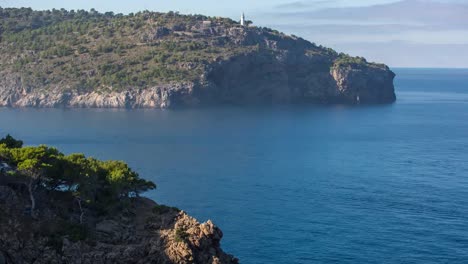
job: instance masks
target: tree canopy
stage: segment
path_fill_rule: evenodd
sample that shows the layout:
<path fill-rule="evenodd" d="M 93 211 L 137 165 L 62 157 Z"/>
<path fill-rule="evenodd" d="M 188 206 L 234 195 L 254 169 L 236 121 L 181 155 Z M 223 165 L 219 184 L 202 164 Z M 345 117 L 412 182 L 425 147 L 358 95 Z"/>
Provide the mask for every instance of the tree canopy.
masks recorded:
<path fill-rule="evenodd" d="M 0 139 L 0 144 L 4 144 L 9 148 L 21 148 L 23 144 L 23 141 L 14 139 L 11 135 L 8 134 L 5 138 Z"/>
<path fill-rule="evenodd" d="M 7 71 L 20 75 L 24 84 L 32 89 L 44 88 L 49 89 L 66 82 L 69 89 L 80 92 L 111 89 L 119 91 L 132 88 L 146 88 L 165 83 L 198 80 L 203 71 L 203 64 L 230 53 L 250 50 L 250 48 L 241 48 L 236 45 L 214 45 L 220 41 L 215 37 L 196 37 L 203 33 L 201 26 L 204 20 L 213 20 L 213 24 L 229 26 L 237 24 L 230 19 L 210 17 L 198 15 L 181 15 L 175 12 L 163 13 L 145 11 L 127 15 L 116 14 L 112 12 L 100 13 L 95 11 L 55 9 L 51 10 L 37 11 L 27 8 L 0 8 L 0 72 Z"/>
<path fill-rule="evenodd" d="M 22 147 L 22 142 L 15 139 L 8 135 L 7 137 L 0 140 L 0 158 L 16 169 L 16 176 L 23 177 L 37 187 L 52 191 L 67 192 L 78 198 L 88 206 L 103 209 L 109 208 L 122 202 L 131 197 L 137 196 L 141 193 L 156 188 L 155 183 L 143 179 L 124 162 L 120 161 L 101 161 L 91 157 L 87 157 L 83 154 L 75 154 L 65 155 L 55 148 L 43 145 Z"/>

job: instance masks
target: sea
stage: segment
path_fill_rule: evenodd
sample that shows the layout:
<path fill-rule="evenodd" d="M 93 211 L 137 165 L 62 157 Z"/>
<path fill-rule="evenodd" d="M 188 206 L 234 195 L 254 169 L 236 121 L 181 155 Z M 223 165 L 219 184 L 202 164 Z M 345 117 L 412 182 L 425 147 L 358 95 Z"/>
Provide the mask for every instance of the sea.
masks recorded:
<path fill-rule="evenodd" d="M 321 105 L 281 106 L 239 106 L 170 110 L 50 109 L 0 109 L 0 136 L 9 133 L 31 145 L 45 144 L 54 146 L 66 153 L 80 152 L 97 158 L 125 160 L 143 177 L 155 181 L 158 189 L 144 194 L 160 203 L 178 207 L 201 221 L 211 220 L 223 230 L 222 248 L 240 259 L 243 263 L 468 263 L 468 69 L 425 69 L 395 68 L 397 102 L 389 105 L 325 106 Z"/>

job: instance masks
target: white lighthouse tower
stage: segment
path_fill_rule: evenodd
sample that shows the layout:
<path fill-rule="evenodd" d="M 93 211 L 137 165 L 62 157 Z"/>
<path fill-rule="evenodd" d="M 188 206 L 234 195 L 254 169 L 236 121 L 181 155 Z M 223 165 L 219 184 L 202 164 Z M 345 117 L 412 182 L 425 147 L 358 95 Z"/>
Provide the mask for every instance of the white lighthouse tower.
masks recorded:
<path fill-rule="evenodd" d="M 246 25 L 245 15 L 246 14 L 242 13 L 240 23 L 243 27 L 244 26 Z"/>

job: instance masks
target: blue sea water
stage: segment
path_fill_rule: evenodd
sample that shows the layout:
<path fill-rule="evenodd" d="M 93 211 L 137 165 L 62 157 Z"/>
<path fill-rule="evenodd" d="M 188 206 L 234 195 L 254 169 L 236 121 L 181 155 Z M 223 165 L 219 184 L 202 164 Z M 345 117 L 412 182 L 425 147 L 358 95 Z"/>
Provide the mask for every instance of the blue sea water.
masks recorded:
<path fill-rule="evenodd" d="M 1 134 L 11 133 L 31 144 L 49 143 L 68 153 L 83 152 L 99 158 L 125 160 L 144 177 L 154 180 L 159 188 L 146 194 L 159 202 L 179 207 L 201 220 L 211 219 L 224 230 L 223 249 L 239 257 L 242 263 L 468 263 L 468 69 L 395 69 L 397 101 L 394 105 L 372 106 L 324 106 L 240 107 L 173 110 L 72 110 L 48 109 L 0 109 Z"/>

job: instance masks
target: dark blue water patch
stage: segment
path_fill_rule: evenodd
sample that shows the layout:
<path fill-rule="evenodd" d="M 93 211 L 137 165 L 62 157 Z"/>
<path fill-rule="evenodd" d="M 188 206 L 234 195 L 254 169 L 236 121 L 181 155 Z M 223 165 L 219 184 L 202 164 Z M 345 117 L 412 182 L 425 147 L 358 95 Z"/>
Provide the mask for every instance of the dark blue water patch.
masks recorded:
<path fill-rule="evenodd" d="M 393 105 L 351 107 L 341 106 L 235 107 L 206 109 L 160 110 L 118 110 L 0 109 L 1 135 L 9 132 L 31 144 L 51 144 L 67 152 L 84 152 L 97 158 L 126 160 L 144 177 L 154 180 L 158 185 L 158 190 L 146 194 L 157 201 L 182 208 L 201 220 L 213 219 L 224 231 L 223 248 L 239 257 L 243 263 L 464 263 L 468 258 L 468 73 L 465 69 L 393 69 L 398 74 L 395 81 L 398 100 Z"/>

